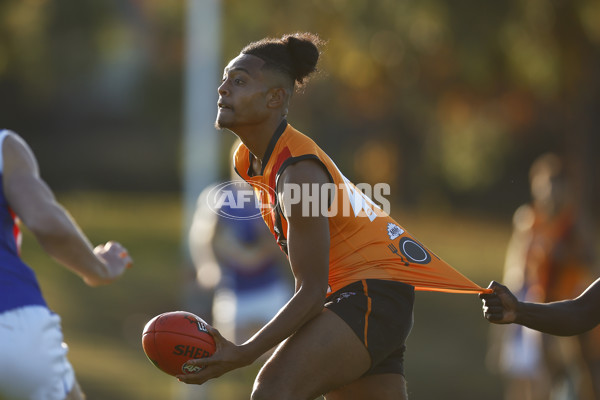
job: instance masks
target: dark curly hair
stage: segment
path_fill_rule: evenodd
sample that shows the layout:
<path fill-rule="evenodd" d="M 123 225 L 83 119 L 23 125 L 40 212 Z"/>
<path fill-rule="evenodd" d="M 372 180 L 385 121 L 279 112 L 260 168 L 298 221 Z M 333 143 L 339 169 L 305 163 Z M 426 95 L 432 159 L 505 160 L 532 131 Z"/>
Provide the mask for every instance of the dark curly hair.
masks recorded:
<path fill-rule="evenodd" d="M 310 75 L 316 71 L 316 67 L 320 54 L 320 48 L 324 43 L 316 34 L 304 32 L 302 33 L 287 34 L 279 38 L 265 38 L 249 44 L 242 49 L 241 53 L 255 56 L 261 58 L 265 63 L 264 68 L 272 69 L 287 75 L 294 84 L 297 89 L 305 85 Z"/>

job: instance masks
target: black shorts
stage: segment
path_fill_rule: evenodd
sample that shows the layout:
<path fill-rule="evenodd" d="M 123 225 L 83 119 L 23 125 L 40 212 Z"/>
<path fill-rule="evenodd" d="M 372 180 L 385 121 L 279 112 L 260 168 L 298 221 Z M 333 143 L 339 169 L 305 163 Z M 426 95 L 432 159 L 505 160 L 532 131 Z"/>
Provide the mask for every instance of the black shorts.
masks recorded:
<path fill-rule="evenodd" d="M 371 357 L 371 367 L 364 375 L 371 375 L 387 373 L 395 373 L 404 375 L 404 360 L 405 342 L 413 325 L 414 287 L 405 283 L 392 281 L 368 279 L 352 283 L 328 296 L 325 303 L 325 307 L 334 312 L 348 324 L 366 347 Z"/>

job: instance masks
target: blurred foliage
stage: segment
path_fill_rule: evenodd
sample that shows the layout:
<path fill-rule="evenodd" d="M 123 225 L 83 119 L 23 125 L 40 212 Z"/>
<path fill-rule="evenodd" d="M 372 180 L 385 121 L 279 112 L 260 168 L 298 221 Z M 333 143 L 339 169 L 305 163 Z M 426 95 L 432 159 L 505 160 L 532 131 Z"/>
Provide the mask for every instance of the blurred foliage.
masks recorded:
<path fill-rule="evenodd" d="M 178 157 L 181 122 L 182 15 L 183 9 L 181 2 L 141 1 L 78 1 L 8 0 L 0 3 L 0 78 L 2 125 L 20 133 L 27 139 L 38 156 L 43 171 L 54 188 L 67 189 L 173 190 L 178 188 Z"/>
<path fill-rule="evenodd" d="M 600 5 L 595 0 L 514 0 L 495 2 L 424 0 L 308 0 L 303 2 L 274 0 L 222 0 L 222 36 L 214 41 L 222 46 L 223 66 L 249 41 L 295 31 L 314 31 L 328 41 L 320 66 L 322 73 L 294 101 L 289 121 L 316 139 L 354 181 L 372 182 L 384 178 L 393 184 L 392 200 L 411 205 L 481 208 L 491 212 L 511 211 L 527 198 L 527 170 L 534 157 L 548 150 L 566 154 L 572 161 L 577 194 L 583 204 L 596 204 L 598 162 L 591 151 L 598 143 L 600 96 Z M 32 144 L 53 186 L 82 189 L 179 190 L 180 147 L 183 82 L 185 2 L 150 0 L 105 1 L 99 0 L 4 0 L 0 5 L 0 77 L 2 125 L 21 132 Z M 223 161 L 229 150 L 223 145 Z M 55 154 L 64 155 L 58 163 Z"/>
<path fill-rule="evenodd" d="M 527 168 L 534 157 L 545 151 L 557 151 L 574 158 L 585 156 L 580 143 L 592 144 L 598 124 L 597 119 L 584 126 L 574 126 L 582 118 L 596 118 L 594 113 L 582 115 L 600 107 L 599 98 L 585 98 L 588 85 L 597 87 L 600 9 L 594 1 L 558 2 L 534 1 L 513 1 L 496 3 L 467 1 L 354 1 L 334 0 L 297 3 L 272 1 L 248 2 L 230 0 L 225 2 L 225 21 L 245 21 L 231 30 L 225 28 L 225 54 L 233 57 L 246 40 L 298 30 L 313 30 L 328 40 L 321 66 L 327 75 L 295 100 L 299 109 L 293 110 L 292 118 L 342 163 L 355 165 L 353 179 L 371 181 L 373 166 L 365 166 L 365 151 L 378 145 L 388 149 L 383 161 L 394 160 L 396 171 L 394 185 L 399 200 L 409 204 L 438 202 L 474 207 L 484 203 L 488 209 L 512 210 L 527 194 Z M 599 166 L 587 154 L 584 170 L 576 170 L 573 174 L 594 176 Z M 580 106 L 577 110 L 569 109 L 572 104 Z"/>

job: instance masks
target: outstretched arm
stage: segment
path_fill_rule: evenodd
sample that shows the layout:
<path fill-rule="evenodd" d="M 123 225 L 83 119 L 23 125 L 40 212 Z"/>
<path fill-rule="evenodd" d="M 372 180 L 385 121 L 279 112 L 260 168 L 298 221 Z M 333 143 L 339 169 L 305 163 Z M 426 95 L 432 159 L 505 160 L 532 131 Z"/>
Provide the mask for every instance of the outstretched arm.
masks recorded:
<path fill-rule="evenodd" d="M 53 193 L 40 176 L 36 158 L 26 142 L 16 134 L 12 133 L 7 136 L 2 145 L 3 164 L 2 177 L 3 188 L 9 205 L 22 222 L 34 235 L 44 250 L 57 261 L 82 277 L 88 285 L 95 286 L 108 283 L 119 277 L 132 261 L 127 252 L 119 243 L 111 242 L 93 248 L 87 238 L 67 211 L 57 202 Z"/>
<path fill-rule="evenodd" d="M 549 303 L 534 303 L 518 301 L 508 288 L 496 282 L 492 282 L 488 287 L 494 290 L 494 294 L 482 294 L 484 317 L 493 323 L 500 324 L 516 323 L 546 333 L 562 336 L 569 336 L 583 333 L 593 328 L 600 323 L 600 278 L 591 285 L 577 298 Z"/>

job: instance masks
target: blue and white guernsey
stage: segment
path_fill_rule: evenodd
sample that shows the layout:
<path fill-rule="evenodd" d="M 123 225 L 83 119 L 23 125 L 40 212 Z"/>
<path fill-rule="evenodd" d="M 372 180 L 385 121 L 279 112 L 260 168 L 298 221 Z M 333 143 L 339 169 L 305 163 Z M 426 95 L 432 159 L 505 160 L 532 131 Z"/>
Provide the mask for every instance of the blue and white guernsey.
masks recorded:
<path fill-rule="evenodd" d="M 10 132 L 6 130 L 0 130 L 0 137 L 0 313 L 25 306 L 36 305 L 47 306 L 42 294 L 37 278 L 33 270 L 23 262 L 20 256 L 20 249 L 21 233 L 18 226 L 18 218 L 8 204 L 4 191 L 3 158 L 2 152 L 3 142 Z"/>

